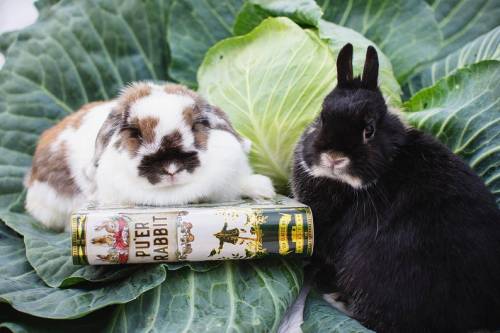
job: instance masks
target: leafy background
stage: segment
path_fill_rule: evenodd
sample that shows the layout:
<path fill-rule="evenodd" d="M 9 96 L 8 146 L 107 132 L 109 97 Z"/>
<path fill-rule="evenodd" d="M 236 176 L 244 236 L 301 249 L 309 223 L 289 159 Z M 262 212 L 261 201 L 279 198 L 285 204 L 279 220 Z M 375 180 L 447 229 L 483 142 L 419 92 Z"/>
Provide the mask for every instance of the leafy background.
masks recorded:
<path fill-rule="evenodd" d="M 71 265 L 69 234 L 53 232 L 42 227 L 24 212 L 23 177 L 30 165 L 37 138 L 42 131 L 89 101 L 113 98 L 124 84 L 138 80 L 173 81 L 188 85 L 225 110 L 239 131 L 253 141 L 251 161 L 255 169 L 272 177 L 280 192 L 287 192 L 291 151 L 305 125 L 318 113 L 322 99 L 335 83 L 335 60 L 337 53 L 346 42 L 354 43 L 354 70 L 360 73 L 367 44 L 379 49 L 381 64 L 381 88 L 389 105 L 402 109 L 402 115 L 411 124 L 434 135 L 470 164 L 500 201 L 500 114 L 499 105 L 500 49 L 500 2 L 493 0 L 318 0 L 147 0 L 143 1 L 91 0 L 87 1 L 39 0 L 36 4 L 39 10 L 39 21 L 24 30 L 0 35 L 0 50 L 7 57 L 0 78 L 0 327 L 17 332 L 102 331 L 106 332 L 141 331 L 175 332 L 204 331 L 274 332 L 303 284 L 302 262 L 280 258 L 248 262 L 200 263 L 136 266 L 93 267 Z M 316 292 L 306 297 L 303 332 L 369 332 L 366 328 L 327 305 Z"/>

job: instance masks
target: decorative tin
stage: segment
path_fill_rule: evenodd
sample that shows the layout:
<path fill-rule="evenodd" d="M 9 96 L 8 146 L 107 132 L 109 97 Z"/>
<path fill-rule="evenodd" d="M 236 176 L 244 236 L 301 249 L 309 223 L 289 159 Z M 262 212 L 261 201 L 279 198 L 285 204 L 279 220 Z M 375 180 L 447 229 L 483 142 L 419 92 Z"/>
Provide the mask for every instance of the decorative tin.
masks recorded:
<path fill-rule="evenodd" d="M 74 264 L 85 265 L 146 263 L 161 262 L 219 260 L 260 258 L 269 255 L 296 256 L 311 256 L 313 249 L 313 221 L 310 208 L 296 201 L 279 195 L 274 200 L 258 201 L 243 201 L 213 204 L 196 204 L 179 207 L 90 207 L 75 213 L 71 216 L 72 234 L 72 253 Z"/>

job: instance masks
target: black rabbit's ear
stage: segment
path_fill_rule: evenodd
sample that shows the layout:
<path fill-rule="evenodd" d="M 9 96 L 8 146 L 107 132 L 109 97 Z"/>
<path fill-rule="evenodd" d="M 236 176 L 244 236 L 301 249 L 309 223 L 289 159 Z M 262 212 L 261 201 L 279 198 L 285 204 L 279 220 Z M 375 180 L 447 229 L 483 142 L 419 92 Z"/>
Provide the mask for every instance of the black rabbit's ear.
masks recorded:
<path fill-rule="evenodd" d="M 348 43 L 340 50 L 337 60 L 337 74 L 338 86 L 342 87 L 348 85 L 353 79 L 353 71 L 352 62 L 353 52 L 353 48 L 352 44 Z"/>
<path fill-rule="evenodd" d="M 368 89 L 375 90 L 378 85 L 378 78 L 379 66 L 378 55 L 376 50 L 373 46 L 369 46 L 367 50 L 366 56 L 362 78 L 362 85 Z"/>

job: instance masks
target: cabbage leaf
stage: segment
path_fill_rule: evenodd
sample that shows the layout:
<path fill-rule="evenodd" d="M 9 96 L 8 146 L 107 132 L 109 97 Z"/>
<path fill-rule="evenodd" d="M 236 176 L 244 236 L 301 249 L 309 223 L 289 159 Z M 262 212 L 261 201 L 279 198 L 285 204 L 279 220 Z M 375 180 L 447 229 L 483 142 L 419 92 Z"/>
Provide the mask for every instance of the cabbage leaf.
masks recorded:
<path fill-rule="evenodd" d="M 324 300 L 321 297 L 318 293 L 313 291 L 307 296 L 305 304 L 304 317 L 304 322 L 301 327 L 304 333 L 324 332 L 337 333 L 373 333 L 373 331 L 367 329 L 358 322 L 345 314 L 334 308 Z"/>
<path fill-rule="evenodd" d="M 335 85 L 335 55 L 347 41 L 351 41 L 356 45 L 355 72 L 360 74 L 367 45 L 372 44 L 354 31 L 325 23 L 325 28 L 320 31 L 320 37 L 330 40 L 328 44 L 321 40 L 313 30 L 304 30 L 288 18 L 268 18 L 247 35 L 230 38 L 220 42 L 210 49 L 198 73 L 199 91 L 212 103 L 219 106 L 227 112 L 237 130 L 253 142 L 250 158 L 255 171 L 270 176 L 280 192 L 287 193 L 294 145 L 305 128 L 319 113 L 323 99 Z M 389 61 L 381 54 L 382 78 L 381 85 L 388 99 L 396 105 L 399 104 L 400 87 L 392 76 L 392 71 Z"/>
<path fill-rule="evenodd" d="M 20 238 L 2 222 L 0 222 L 0 302 L 6 302 L 19 311 L 36 316 L 55 319 L 76 318 L 111 304 L 130 302 L 144 292 L 162 283 L 165 279 L 165 270 L 162 266 L 152 265 L 135 272 L 117 283 L 111 283 L 103 286 L 99 285 L 68 289 L 52 288 L 44 284 L 35 271 L 29 264 L 26 258 L 22 239 Z"/>
<path fill-rule="evenodd" d="M 497 81 L 500 76 L 500 61 L 488 60 L 460 69 L 453 74 L 440 80 L 433 86 L 422 90 L 410 99 L 405 105 L 408 111 L 407 118 L 412 125 L 434 136 L 445 144 L 456 154 L 462 157 L 483 180 L 495 196 L 499 207 L 500 205 L 500 86 Z"/>
<path fill-rule="evenodd" d="M 476 63 L 485 60 L 500 60 L 500 26 L 468 43 L 459 49 L 440 60 L 432 64 L 432 65 L 411 78 L 408 83 L 408 91 L 413 94 L 422 88 L 432 86 L 436 81 L 453 73 L 457 70 L 468 65 Z"/>

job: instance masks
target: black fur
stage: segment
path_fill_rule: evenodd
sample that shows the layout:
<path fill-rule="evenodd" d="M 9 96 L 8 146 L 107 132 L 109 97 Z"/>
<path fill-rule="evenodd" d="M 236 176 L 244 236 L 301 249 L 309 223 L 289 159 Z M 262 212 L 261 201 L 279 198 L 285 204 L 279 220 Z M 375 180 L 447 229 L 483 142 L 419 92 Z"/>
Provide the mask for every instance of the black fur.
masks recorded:
<path fill-rule="evenodd" d="M 315 228 L 315 249 L 313 264 L 318 272 L 315 279 L 317 286 L 324 292 L 338 292 L 349 301 L 348 306 L 354 317 L 370 328 L 378 332 L 467 332 L 480 329 L 500 329 L 500 212 L 491 193 L 465 163 L 432 137 L 413 129 L 406 129 L 396 116 L 390 115 L 376 84 L 378 75 L 373 75 L 373 68 L 379 69 L 374 50 L 368 52 L 363 80 L 352 78 L 350 60 L 339 59 L 339 79 L 339 84 L 325 100 L 321 115 L 303 135 L 296 149 L 293 174 L 293 190 L 296 197 L 313 209 Z M 361 178 L 364 187 L 356 189 L 338 180 L 325 177 L 313 177 L 307 170 L 318 161 L 318 155 L 326 151 L 338 151 L 351 159 L 349 174 Z M 376 124 L 373 139 L 363 141 L 363 129 L 370 123 Z M 352 57 L 349 47 L 339 57 Z"/>
<path fill-rule="evenodd" d="M 159 150 L 153 154 L 147 155 L 142 158 L 138 168 L 140 176 L 146 177 L 151 184 L 158 184 L 161 180 L 161 176 L 166 175 L 166 169 L 171 163 L 175 163 L 178 167 L 177 173 L 178 172 L 185 170 L 190 173 L 194 172 L 195 169 L 200 166 L 200 160 L 196 151 L 184 151 L 182 145 L 182 136 L 180 132 L 176 131 L 173 134 L 167 135 L 162 138 L 161 146 Z"/>

